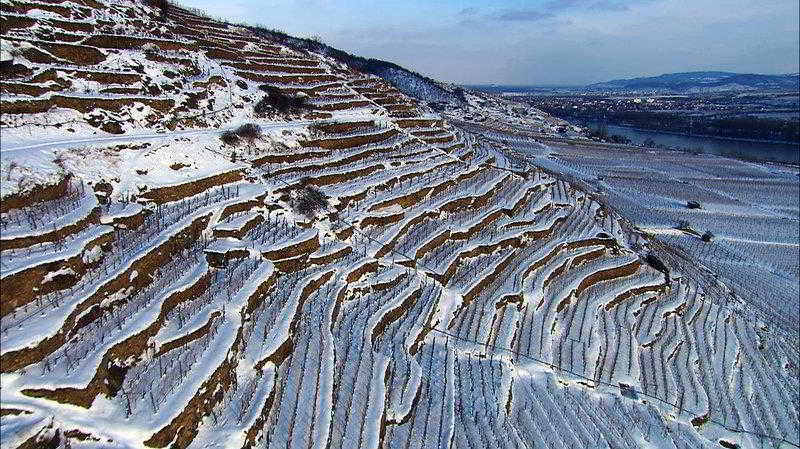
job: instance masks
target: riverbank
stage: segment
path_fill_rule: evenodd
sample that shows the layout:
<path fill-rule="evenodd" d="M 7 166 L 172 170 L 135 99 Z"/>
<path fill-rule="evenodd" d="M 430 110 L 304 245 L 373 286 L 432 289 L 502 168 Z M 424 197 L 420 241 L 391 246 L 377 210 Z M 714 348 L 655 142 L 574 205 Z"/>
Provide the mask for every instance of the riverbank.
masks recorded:
<path fill-rule="evenodd" d="M 733 141 L 770 144 L 787 145 L 794 145 L 800 147 L 800 142 L 777 140 L 759 139 L 743 138 L 720 136 L 708 134 L 692 134 L 683 132 L 655 129 L 642 128 L 625 124 L 609 123 L 608 126 L 612 126 L 629 129 L 641 132 L 660 133 L 688 137 L 706 138 Z M 595 122 L 583 120 L 574 120 L 569 122 L 582 127 L 587 127 L 596 126 L 600 122 Z M 583 123 L 591 123 L 589 126 Z"/>
<path fill-rule="evenodd" d="M 796 165 L 800 164 L 800 143 L 785 143 L 725 138 L 710 136 L 689 135 L 681 133 L 656 131 L 616 125 L 603 125 L 609 135 L 618 135 L 627 138 L 638 147 L 649 148 L 653 145 L 643 146 L 645 142 L 651 141 L 658 147 L 667 147 L 674 150 L 682 150 L 691 153 L 706 153 L 726 157 L 730 157 L 755 162 L 775 162 Z M 601 125 L 597 122 L 581 121 L 581 126 L 591 127 Z"/>

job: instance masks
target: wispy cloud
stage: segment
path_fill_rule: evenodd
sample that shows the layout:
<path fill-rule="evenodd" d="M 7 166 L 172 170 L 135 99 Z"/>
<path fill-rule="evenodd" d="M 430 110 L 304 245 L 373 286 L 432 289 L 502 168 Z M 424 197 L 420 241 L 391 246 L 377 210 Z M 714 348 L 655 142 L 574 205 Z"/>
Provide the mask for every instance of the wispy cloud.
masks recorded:
<path fill-rule="evenodd" d="M 462 9 L 458 12 L 459 17 L 460 16 L 472 16 L 476 15 L 479 11 L 479 9 L 475 7 L 467 7 Z"/>
<path fill-rule="evenodd" d="M 529 21 L 534 22 L 552 18 L 562 13 L 575 11 L 579 10 L 584 11 L 626 11 L 633 5 L 646 3 L 656 1 L 654 0 L 551 0 L 537 8 L 509 9 L 501 11 L 493 17 L 501 21 Z"/>
<path fill-rule="evenodd" d="M 515 10 L 507 10 L 498 14 L 497 19 L 504 21 L 538 21 L 550 18 L 555 15 L 551 12 L 534 9 L 517 9 Z"/>
<path fill-rule="evenodd" d="M 319 34 L 324 41 L 351 53 L 388 60 L 441 80 L 468 83 L 491 82 L 513 84 L 581 84 L 626 77 L 695 70 L 719 70 L 755 73 L 787 73 L 800 71 L 798 16 L 800 4 L 797 0 L 594 0 L 506 0 L 502 2 L 406 0 L 371 2 L 367 0 L 232 0 L 223 7 L 212 0 L 180 0 L 183 4 L 202 7 L 210 13 L 252 23 L 261 22 L 297 35 Z"/>

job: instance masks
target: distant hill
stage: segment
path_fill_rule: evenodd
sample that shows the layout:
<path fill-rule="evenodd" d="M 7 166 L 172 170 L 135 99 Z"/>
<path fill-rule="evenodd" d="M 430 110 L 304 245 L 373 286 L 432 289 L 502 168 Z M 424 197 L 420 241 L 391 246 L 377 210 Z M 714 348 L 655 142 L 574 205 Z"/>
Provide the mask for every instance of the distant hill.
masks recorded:
<path fill-rule="evenodd" d="M 796 74 L 773 75 L 753 74 L 743 74 L 727 72 L 709 71 L 664 74 L 652 77 L 643 77 L 628 79 L 621 79 L 585 86 L 590 90 L 651 90 L 681 92 L 723 91 L 738 90 L 798 90 L 800 86 L 800 75 Z"/>

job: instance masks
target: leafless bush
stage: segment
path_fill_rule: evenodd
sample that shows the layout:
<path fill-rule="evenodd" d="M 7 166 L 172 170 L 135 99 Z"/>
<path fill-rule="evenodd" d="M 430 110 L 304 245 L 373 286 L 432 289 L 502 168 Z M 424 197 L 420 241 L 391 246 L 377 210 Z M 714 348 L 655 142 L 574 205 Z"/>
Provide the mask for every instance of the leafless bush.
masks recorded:
<path fill-rule="evenodd" d="M 165 20 L 171 6 L 169 0 L 145 0 L 145 4 L 154 8 L 158 10 L 161 20 Z"/>
<path fill-rule="evenodd" d="M 160 52 L 160 48 L 152 42 L 148 42 L 142 46 L 142 50 L 145 54 L 152 55 L 158 54 Z"/>
<path fill-rule="evenodd" d="M 310 107 L 305 97 L 297 96 L 290 96 L 283 93 L 276 87 L 268 85 L 263 85 L 259 88 L 267 93 L 267 96 L 258 101 L 254 108 L 254 112 L 260 116 L 264 116 L 272 108 L 281 113 L 286 113 L 309 108 Z"/>
<path fill-rule="evenodd" d="M 329 204 L 328 200 L 328 196 L 323 193 L 318 189 L 310 184 L 310 178 L 304 178 L 301 182 L 301 187 L 297 189 L 293 206 L 296 212 L 310 218 L 314 216 L 319 211 L 327 209 Z"/>
<path fill-rule="evenodd" d="M 240 140 L 238 135 L 232 131 L 228 130 L 221 133 L 220 139 L 224 144 L 234 146 L 238 145 Z"/>
<path fill-rule="evenodd" d="M 232 146 L 238 146 L 243 140 L 250 144 L 254 141 L 260 139 L 263 135 L 262 131 L 259 125 L 252 123 L 246 123 L 233 130 L 226 130 L 220 134 L 220 139 L 224 144 Z"/>
<path fill-rule="evenodd" d="M 263 134 L 261 128 L 257 124 L 251 123 L 246 123 L 237 128 L 235 132 L 239 137 L 251 143 L 253 141 L 261 138 Z"/>
<path fill-rule="evenodd" d="M 9 181 L 11 180 L 11 175 L 14 170 L 18 167 L 18 163 L 15 161 L 11 161 L 7 167 L 7 171 L 6 180 Z"/>

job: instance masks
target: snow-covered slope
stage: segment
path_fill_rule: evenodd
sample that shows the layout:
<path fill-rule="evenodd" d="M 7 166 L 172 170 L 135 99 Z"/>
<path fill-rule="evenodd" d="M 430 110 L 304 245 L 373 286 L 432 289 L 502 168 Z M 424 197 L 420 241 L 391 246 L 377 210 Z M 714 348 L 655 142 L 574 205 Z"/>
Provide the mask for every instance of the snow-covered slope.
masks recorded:
<path fill-rule="evenodd" d="M 300 51 L 172 5 L 163 18 L 158 10 L 132 1 L 67 0 L 54 4 L 19 0 L 3 4 L 3 36 L 15 61 L 3 72 L 0 234 L 0 435 L 3 447 L 299 447 L 678 447 L 793 447 L 798 445 L 798 349 L 789 325 L 764 323 L 749 303 L 732 300 L 712 274 L 675 265 L 593 193 L 563 176 L 503 150 L 514 145 L 511 133 L 499 141 L 467 132 L 380 79 L 315 53 Z M 444 114 L 459 121 L 552 132 L 559 124 L 509 101 L 467 92 L 468 106 Z M 266 94 L 265 84 L 289 96 L 305 95 L 308 106 L 282 112 L 274 106 L 254 107 Z"/>

